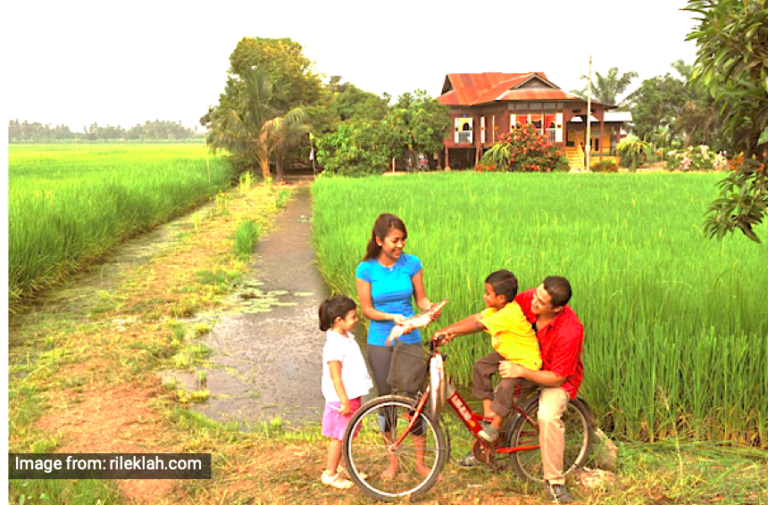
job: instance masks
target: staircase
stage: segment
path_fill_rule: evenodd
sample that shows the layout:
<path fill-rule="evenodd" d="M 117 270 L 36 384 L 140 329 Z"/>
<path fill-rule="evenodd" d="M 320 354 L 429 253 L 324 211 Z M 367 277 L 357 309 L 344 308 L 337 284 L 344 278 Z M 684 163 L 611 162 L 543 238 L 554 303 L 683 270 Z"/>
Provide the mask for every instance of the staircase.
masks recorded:
<path fill-rule="evenodd" d="M 584 165 L 583 152 L 581 149 L 580 143 L 577 142 L 577 146 L 573 147 L 565 147 L 565 154 L 568 160 L 568 162 L 571 171 L 584 171 Z"/>

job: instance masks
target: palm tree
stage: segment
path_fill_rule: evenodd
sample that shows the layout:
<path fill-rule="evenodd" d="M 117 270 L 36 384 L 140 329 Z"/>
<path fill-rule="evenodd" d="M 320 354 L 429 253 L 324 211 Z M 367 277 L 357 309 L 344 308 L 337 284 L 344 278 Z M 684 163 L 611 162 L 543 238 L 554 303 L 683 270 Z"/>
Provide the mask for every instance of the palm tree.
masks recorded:
<path fill-rule="evenodd" d="M 207 140 L 212 152 L 223 149 L 247 159 L 253 159 L 260 165 L 262 174 L 265 180 L 270 177 L 269 163 L 273 154 L 280 154 L 293 137 L 292 133 L 305 123 L 305 112 L 300 108 L 295 108 L 280 116 L 273 105 L 273 85 L 268 75 L 258 68 L 253 67 L 243 75 L 243 85 L 238 104 L 234 106 L 219 107 L 211 113 L 211 129 Z M 278 178 L 282 177 L 282 170 L 278 170 Z"/>
<path fill-rule="evenodd" d="M 619 77 L 619 71 L 617 67 L 612 67 L 605 76 L 595 71 L 596 78 L 592 84 L 592 95 L 597 101 L 607 104 L 616 104 L 617 97 L 625 92 L 629 85 L 631 80 L 638 77 L 637 71 L 630 71 L 623 74 Z M 582 91 L 574 90 L 571 92 L 583 97 L 587 97 L 588 89 L 586 86 Z M 587 75 L 581 75 L 581 80 L 590 81 Z"/>

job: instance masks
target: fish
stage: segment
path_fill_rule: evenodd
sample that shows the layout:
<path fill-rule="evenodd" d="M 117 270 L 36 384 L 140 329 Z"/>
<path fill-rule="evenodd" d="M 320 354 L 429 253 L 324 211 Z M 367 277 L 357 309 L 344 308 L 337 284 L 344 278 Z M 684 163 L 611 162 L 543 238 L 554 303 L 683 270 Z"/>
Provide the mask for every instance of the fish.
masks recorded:
<path fill-rule="evenodd" d="M 436 353 L 436 355 L 430 359 L 430 412 L 433 419 L 445 404 L 446 390 L 446 380 L 444 370 L 443 359 L 441 353 Z"/>
<path fill-rule="evenodd" d="M 440 302 L 432 305 L 429 309 L 419 314 L 406 319 L 402 325 L 395 325 L 392 329 L 388 337 L 385 342 L 385 346 L 390 346 L 393 340 L 415 329 L 426 327 L 432 321 L 430 316 L 439 311 L 448 303 L 448 299 L 445 299 Z"/>

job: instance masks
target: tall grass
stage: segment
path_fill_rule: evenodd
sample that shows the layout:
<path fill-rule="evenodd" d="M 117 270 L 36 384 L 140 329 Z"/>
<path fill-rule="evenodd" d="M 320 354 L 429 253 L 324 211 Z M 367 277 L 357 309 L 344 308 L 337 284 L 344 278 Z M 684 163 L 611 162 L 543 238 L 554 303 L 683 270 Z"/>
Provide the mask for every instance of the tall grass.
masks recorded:
<path fill-rule="evenodd" d="M 205 146 L 198 145 L 132 145 L 128 146 L 62 145 L 13 146 L 9 147 L 9 297 L 11 306 L 58 282 L 90 261 L 101 256 L 121 240 L 164 221 L 214 194 L 231 181 L 233 170 L 225 160 L 216 157 L 207 162 Z"/>
<path fill-rule="evenodd" d="M 604 428 L 632 440 L 651 440 L 675 434 L 699 439 L 732 440 L 768 447 L 768 255 L 765 248 L 736 236 L 721 243 L 703 238 L 700 222 L 707 205 L 716 195 L 716 174 L 492 174 L 454 173 L 418 175 L 398 178 L 320 179 L 313 187 L 313 231 L 321 269 L 331 289 L 354 295 L 354 274 L 377 214 L 390 211 L 404 218 L 409 234 L 407 251 L 422 258 L 426 290 L 431 299 L 451 298 L 438 324 L 448 324 L 482 309 L 483 279 L 493 270 L 506 267 L 516 273 L 523 289 L 536 286 L 547 274 L 568 276 L 575 290 L 571 305 L 585 325 L 585 379 L 580 393 L 593 405 Z M 451 342 L 447 367 L 456 380 L 470 382 L 472 363 L 491 349 L 488 336 L 475 336 Z"/>
<path fill-rule="evenodd" d="M 235 243 L 234 247 L 237 254 L 242 258 L 249 258 L 259 237 L 259 229 L 257 224 L 252 220 L 243 220 L 236 231 L 235 238 Z"/>

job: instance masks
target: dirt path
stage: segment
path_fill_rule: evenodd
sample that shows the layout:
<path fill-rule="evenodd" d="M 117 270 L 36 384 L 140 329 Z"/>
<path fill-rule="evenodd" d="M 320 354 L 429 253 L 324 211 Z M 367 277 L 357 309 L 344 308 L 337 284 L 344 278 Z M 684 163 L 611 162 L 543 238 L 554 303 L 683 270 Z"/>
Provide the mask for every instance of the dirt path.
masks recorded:
<path fill-rule="evenodd" d="M 322 369 L 320 355 L 325 337 L 317 328 L 317 309 L 327 294 L 327 289 L 314 263 L 315 255 L 311 245 L 311 197 L 308 186 L 302 186 L 275 222 L 275 228 L 266 236 L 259 240 L 250 269 L 239 292 L 235 294 L 247 307 L 217 314 L 213 331 L 200 342 L 217 352 L 210 360 L 219 367 L 208 368 L 207 386 L 210 392 L 210 400 L 194 408 L 217 420 L 235 420 L 245 423 L 268 420 L 276 417 L 294 423 L 319 420 L 323 404 L 319 383 Z"/>

